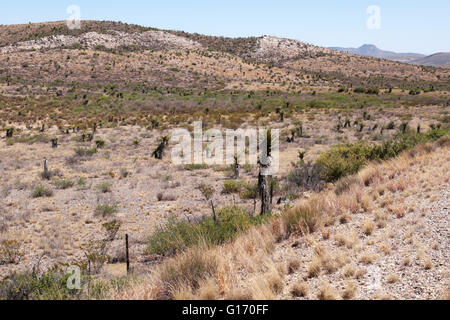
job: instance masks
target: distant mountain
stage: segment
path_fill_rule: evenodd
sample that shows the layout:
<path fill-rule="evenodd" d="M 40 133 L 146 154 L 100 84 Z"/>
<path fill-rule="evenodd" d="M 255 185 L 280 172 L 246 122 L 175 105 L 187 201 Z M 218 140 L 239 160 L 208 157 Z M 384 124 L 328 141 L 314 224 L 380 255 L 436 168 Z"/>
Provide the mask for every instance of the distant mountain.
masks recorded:
<path fill-rule="evenodd" d="M 442 53 L 438 53 L 428 56 L 411 61 L 410 63 L 421 65 L 432 66 L 450 66 L 450 52 L 444 52 Z"/>
<path fill-rule="evenodd" d="M 415 60 L 426 57 L 426 56 L 422 54 L 412 53 L 398 53 L 390 51 L 385 51 L 380 49 L 374 45 L 366 44 L 358 48 L 353 48 L 331 47 L 330 49 L 338 51 L 364 56 L 390 60 L 394 61 L 410 63 Z"/>
<path fill-rule="evenodd" d="M 437 53 L 427 56 L 422 54 L 414 53 L 398 53 L 390 51 L 385 51 L 380 49 L 374 45 L 366 44 L 358 48 L 353 48 L 331 47 L 329 49 L 352 54 L 377 58 L 400 62 L 408 63 L 418 65 L 435 66 L 439 67 L 440 66 L 450 66 L 450 52 Z"/>

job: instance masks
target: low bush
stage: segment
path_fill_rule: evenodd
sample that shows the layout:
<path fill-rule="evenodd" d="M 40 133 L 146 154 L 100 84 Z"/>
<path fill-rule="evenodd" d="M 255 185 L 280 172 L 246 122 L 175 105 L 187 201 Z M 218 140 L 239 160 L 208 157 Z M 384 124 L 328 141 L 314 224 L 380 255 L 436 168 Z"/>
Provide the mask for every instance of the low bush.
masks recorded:
<path fill-rule="evenodd" d="M 293 190 L 302 191 L 311 190 L 318 191 L 322 190 L 325 184 L 322 179 L 322 166 L 318 164 L 306 163 L 302 163 L 295 168 L 291 171 L 289 173 L 286 179 L 286 187 L 288 191 L 292 193 Z"/>
<path fill-rule="evenodd" d="M 160 276 L 163 288 L 160 299 L 172 299 L 174 291 L 183 286 L 191 288 L 195 290 L 199 288 L 201 281 L 202 281 L 215 276 L 217 269 L 217 263 L 215 258 L 204 254 L 204 252 L 198 249 L 196 249 L 188 252 L 178 259 L 174 259 L 163 265 L 160 271 Z"/>
<path fill-rule="evenodd" d="M 100 190 L 103 193 L 107 193 L 112 191 L 111 189 L 113 185 L 113 183 L 109 182 L 104 182 L 97 185 L 96 184 L 96 189 Z"/>
<path fill-rule="evenodd" d="M 398 133 L 391 138 L 380 145 L 372 144 L 365 142 L 360 142 L 353 144 L 343 144 L 334 146 L 328 151 L 321 154 L 316 163 L 322 166 L 323 172 L 322 178 L 326 181 L 332 182 L 348 175 L 354 174 L 357 172 L 371 160 L 386 160 L 399 155 L 402 151 L 410 149 L 419 144 L 439 139 L 450 134 L 450 130 L 442 128 L 431 130 L 424 134 L 406 130 L 407 131 Z"/>
<path fill-rule="evenodd" d="M 98 204 L 95 210 L 95 215 L 102 215 L 103 217 L 112 215 L 113 214 L 117 212 L 118 208 L 116 204 Z"/>
<path fill-rule="evenodd" d="M 287 235 L 300 231 L 300 232 L 305 233 L 314 232 L 317 228 L 322 211 L 319 203 L 313 199 L 309 201 L 296 206 L 286 211 L 282 216 L 282 220 L 284 225 L 284 229 Z"/>
<path fill-rule="evenodd" d="M 193 171 L 198 170 L 208 169 L 210 167 L 206 164 L 186 164 L 184 167 L 185 170 Z"/>
<path fill-rule="evenodd" d="M 29 273 L 23 274 L 15 274 L 11 275 L 6 279 L 0 282 L 0 300 L 65 300 L 78 298 L 82 292 L 81 290 L 72 290 L 67 288 L 67 281 L 71 274 L 64 274 L 52 271 L 49 271 L 41 275 Z"/>
<path fill-rule="evenodd" d="M 97 153 L 97 148 L 76 148 L 75 151 L 76 155 L 80 157 L 90 157 Z"/>
<path fill-rule="evenodd" d="M 61 189 L 63 190 L 68 189 L 74 186 L 74 182 L 70 180 L 58 180 L 54 182 L 54 184 L 57 189 Z"/>
<path fill-rule="evenodd" d="M 261 223 L 267 217 L 254 217 L 247 214 L 242 207 L 225 207 L 217 210 L 217 220 L 215 223 L 212 216 L 203 217 L 199 223 L 171 220 L 163 227 L 152 234 L 148 240 L 147 253 L 163 255 L 172 255 L 178 252 L 183 251 L 187 248 L 197 246 L 201 244 L 212 245 L 218 245 L 231 240 L 239 233 L 246 230 L 251 226 Z"/>
<path fill-rule="evenodd" d="M 3 264 L 15 264 L 19 262 L 22 256 L 22 254 L 20 250 L 21 248 L 21 243 L 15 240 L 2 240 L 0 243 L 0 265 Z"/>
<path fill-rule="evenodd" d="M 32 198 L 50 197 L 53 195 L 53 191 L 49 188 L 43 185 L 39 185 L 35 187 L 31 194 Z"/>
<path fill-rule="evenodd" d="M 244 185 L 242 181 L 234 180 L 225 180 L 223 183 L 223 189 L 222 193 L 227 194 L 233 194 L 240 193 Z"/>

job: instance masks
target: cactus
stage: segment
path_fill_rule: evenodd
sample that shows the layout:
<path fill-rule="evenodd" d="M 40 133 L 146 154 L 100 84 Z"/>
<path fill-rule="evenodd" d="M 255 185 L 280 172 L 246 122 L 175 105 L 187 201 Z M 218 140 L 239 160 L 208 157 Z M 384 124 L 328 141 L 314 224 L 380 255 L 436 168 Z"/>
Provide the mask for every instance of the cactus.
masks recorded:
<path fill-rule="evenodd" d="M 239 164 L 239 160 L 237 155 L 234 155 L 234 159 L 233 170 L 234 170 L 233 179 L 238 179 L 239 177 L 239 169 L 240 165 Z"/>
<path fill-rule="evenodd" d="M 306 153 L 306 151 L 304 150 L 299 150 L 298 152 L 299 162 L 302 164 L 304 164 L 304 157 Z"/>
<path fill-rule="evenodd" d="M 351 122 L 349 118 L 346 118 L 344 125 L 344 128 L 351 127 Z"/>
<path fill-rule="evenodd" d="M 14 128 L 7 128 L 6 131 L 6 138 L 12 138 L 13 136 Z"/>
<path fill-rule="evenodd" d="M 405 133 L 408 127 L 408 123 L 407 122 L 403 122 L 400 126 L 400 131 L 403 133 Z"/>
<path fill-rule="evenodd" d="M 152 155 L 157 159 L 161 160 L 163 157 L 165 149 L 168 146 L 169 138 L 168 136 L 165 136 L 161 138 L 161 141 L 159 145 L 154 151 Z"/>
<path fill-rule="evenodd" d="M 42 179 L 49 180 L 50 180 L 51 176 L 51 172 L 49 171 L 48 166 L 47 159 L 44 159 L 43 170 L 43 172 L 41 174 Z"/>
<path fill-rule="evenodd" d="M 359 126 L 359 132 L 362 132 L 365 126 L 365 124 L 364 123 L 360 123 Z"/>
<path fill-rule="evenodd" d="M 52 138 L 51 140 L 52 144 L 52 148 L 57 148 L 58 146 L 58 138 L 54 137 L 56 138 Z"/>

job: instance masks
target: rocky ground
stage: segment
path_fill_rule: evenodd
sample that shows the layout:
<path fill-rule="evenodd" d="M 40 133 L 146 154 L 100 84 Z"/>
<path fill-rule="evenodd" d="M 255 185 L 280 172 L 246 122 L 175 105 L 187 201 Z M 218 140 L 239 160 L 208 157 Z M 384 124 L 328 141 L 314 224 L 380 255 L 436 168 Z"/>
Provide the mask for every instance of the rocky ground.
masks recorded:
<path fill-rule="evenodd" d="M 449 186 L 449 165 L 448 148 L 422 157 L 415 161 L 396 160 L 396 164 L 386 170 L 389 176 L 393 170 L 399 170 L 389 182 L 381 182 L 362 193 L 367 195 L 371 198 L 361 200 L 368 201 L 366 210 L 362 209 L 345 217 L 338 216 L 334 224 L 323 228 L 321 232 L 302 238 L 293 238 L 281 244 L 276 251 L 280 260 L 296 265 L 293 261 L 298 261 L 298 270 L 294 270 L 284 278 L 287 286 L 279 298 L 283 299 L 296 298 L 312 299 L 321 298 L 390 299 L 441 299 L 449 296 L 450 284 L 450 275 L 449 236 L 450 226 L 448 212 Z M 292 290 L 299 287 L 305 290 L 305 297 L 296 297 Z"/>

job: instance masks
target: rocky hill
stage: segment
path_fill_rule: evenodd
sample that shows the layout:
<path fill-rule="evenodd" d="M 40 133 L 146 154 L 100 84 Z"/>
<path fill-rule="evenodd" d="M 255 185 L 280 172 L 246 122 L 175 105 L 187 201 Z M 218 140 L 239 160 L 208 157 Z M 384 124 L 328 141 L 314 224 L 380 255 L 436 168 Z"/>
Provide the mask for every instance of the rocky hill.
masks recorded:
<path fill-rule="evenodd" d="M 200 89 L 204 88 L 227 89 L 264 90 L 268 87 L 284 91 L 296 91 L 310 87 L 321 88 L 343 86 L 399 87 L 403 88 L 422 87 L 446 88 L 450 82 L 450 70 L 445 69 L 410 65 L 349 54 L 319 47 L 299 41 L 268 36 L 245 38 L 235 38 L 215 37 L 170 30 L 161 30 L 116 22 L 83 21 L 81 30 L 69 30 L 64 22 L 57 22 L 21 25 L 0 26 L 0 77 L 7 86 L 2 92 L 17 92 L 17 87 L 26 89 L 24 93 L 56 84 L 61 87 L 70 87 L 76 82 L 90 88 L 94 84 L 109 84 L 142 83 L 149 86 Z"/>

